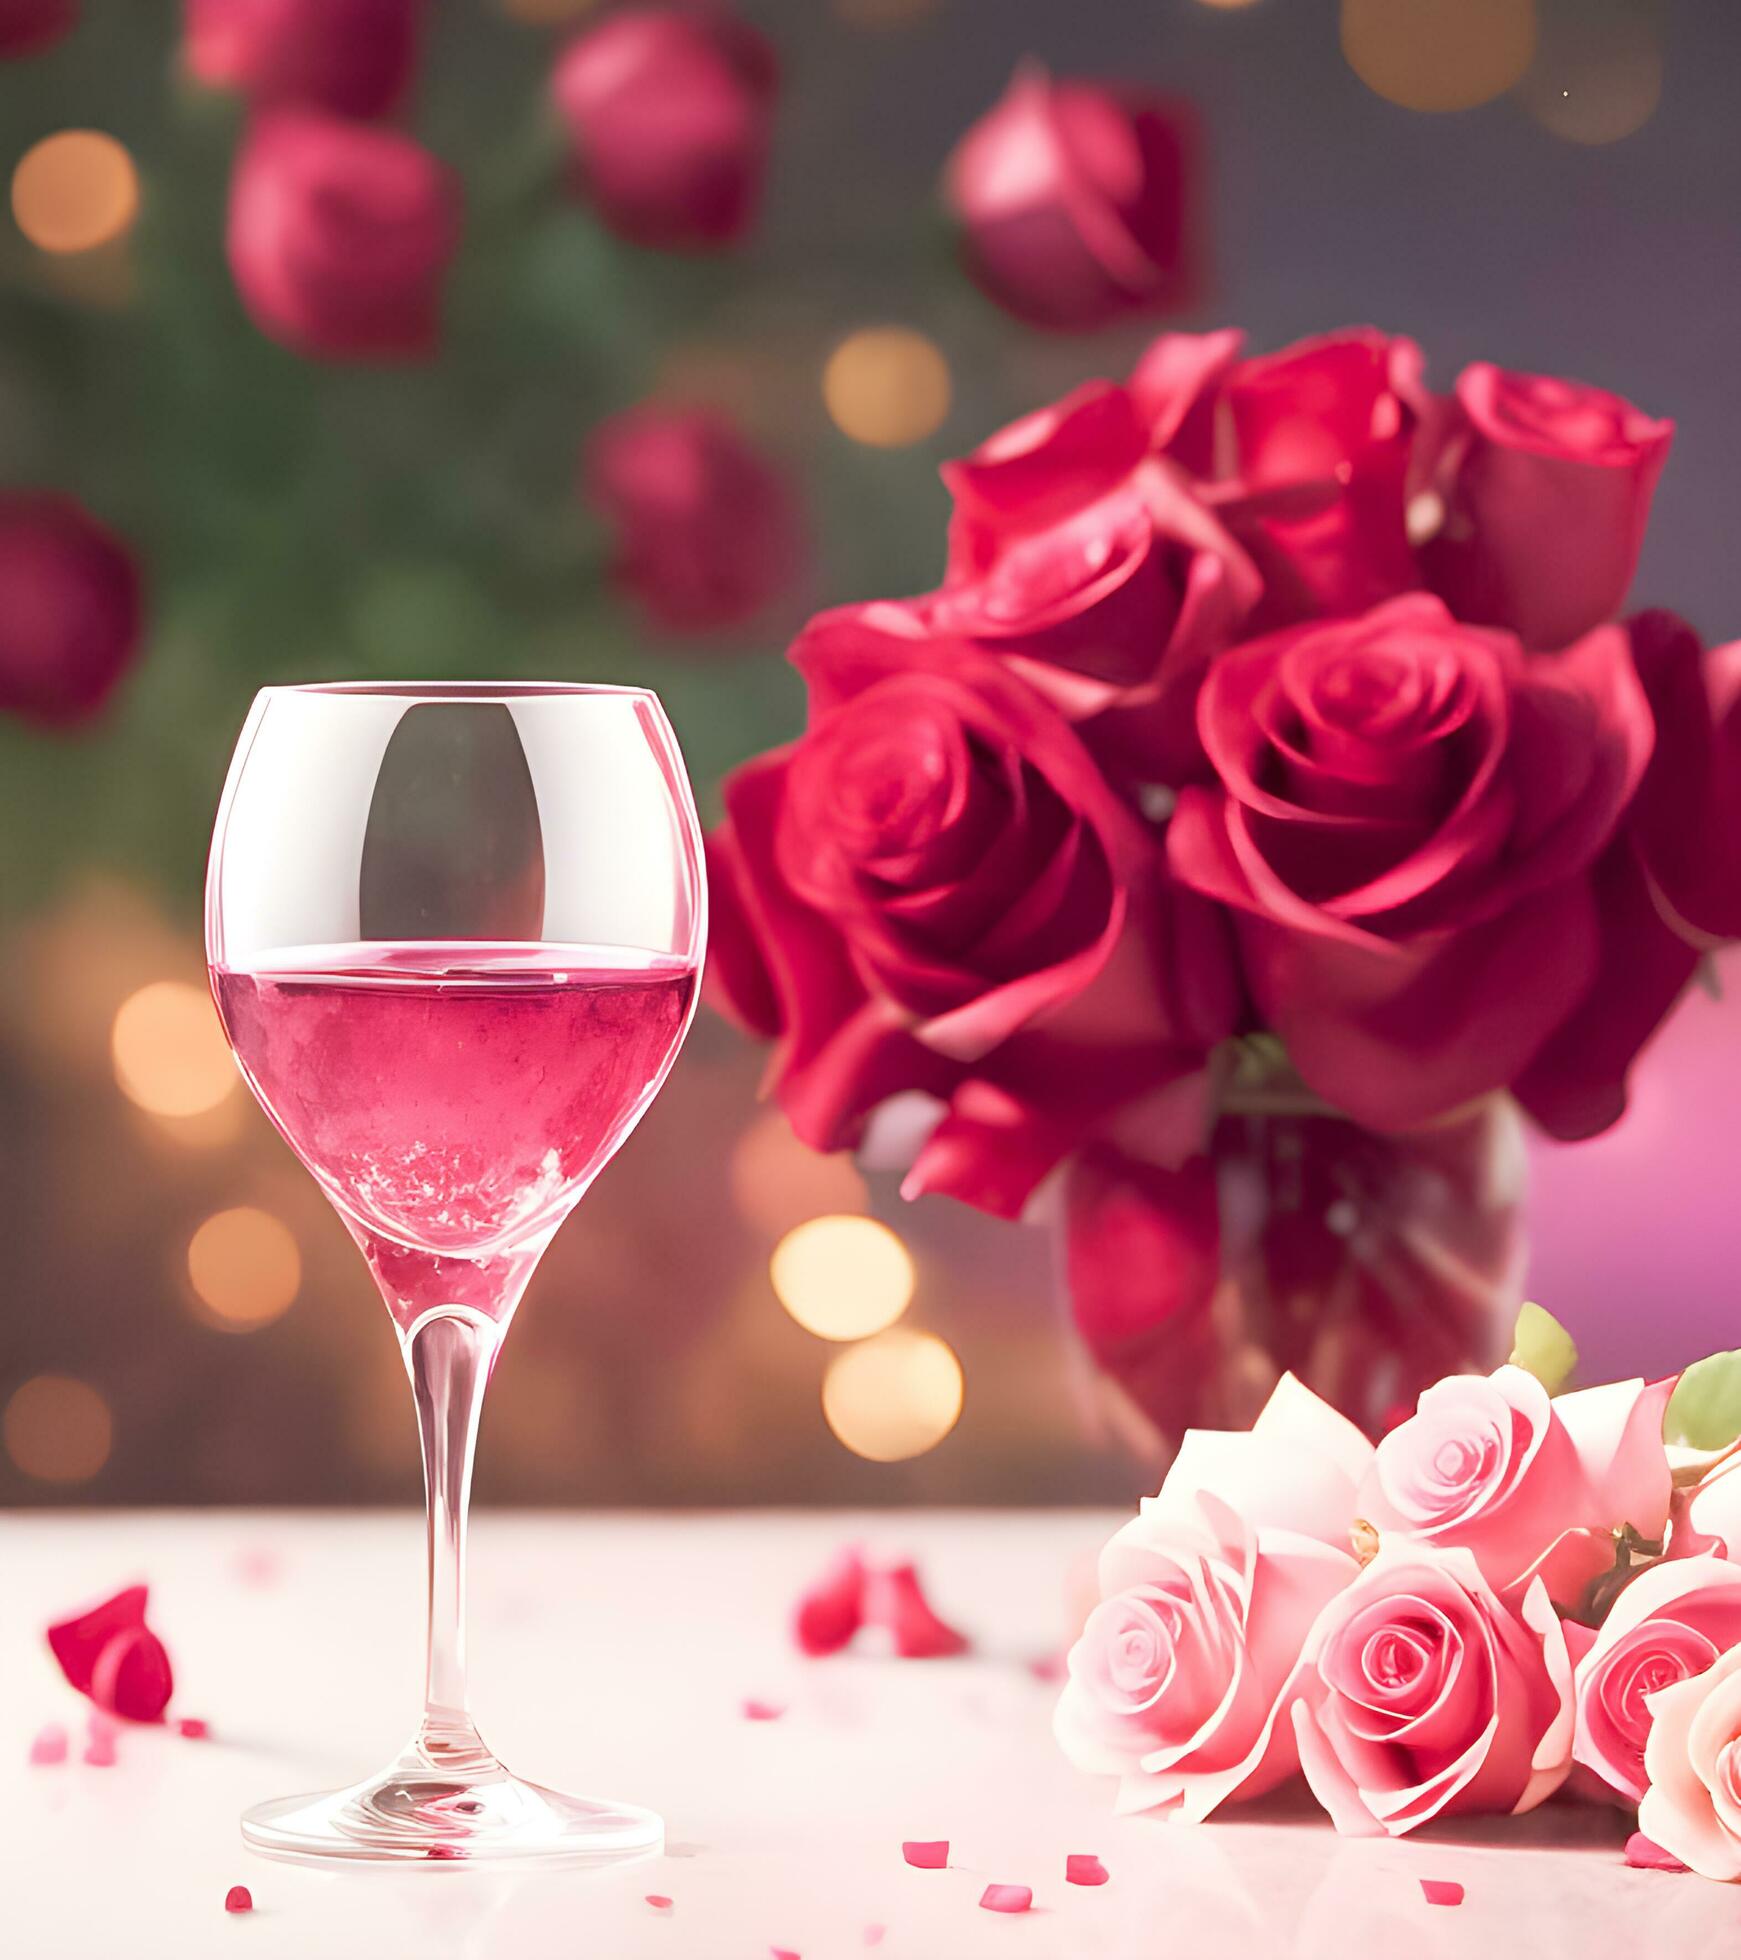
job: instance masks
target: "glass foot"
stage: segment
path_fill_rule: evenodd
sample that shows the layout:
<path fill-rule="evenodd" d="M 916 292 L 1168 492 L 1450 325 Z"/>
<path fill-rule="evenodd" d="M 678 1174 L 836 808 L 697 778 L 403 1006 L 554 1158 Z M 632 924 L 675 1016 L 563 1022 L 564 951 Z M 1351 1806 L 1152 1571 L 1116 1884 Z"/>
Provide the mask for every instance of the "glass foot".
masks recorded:
<path fill-rule="evenodd" d="M 462 1765 L 438 1764 L 415 1743 L 390 1770 L 343 1791 L 275 1799 L 244 1812 L 241 1828 L 245 1843 L 264 1856 L 293 1860 L 453 1863 L 596 1862 L 650 1855 L 663 1848 L 664 1826 L 657 1814 L 638 1806 L 567 1796 L 517 1778 L 485 1751 L 471 1757 Z"/>

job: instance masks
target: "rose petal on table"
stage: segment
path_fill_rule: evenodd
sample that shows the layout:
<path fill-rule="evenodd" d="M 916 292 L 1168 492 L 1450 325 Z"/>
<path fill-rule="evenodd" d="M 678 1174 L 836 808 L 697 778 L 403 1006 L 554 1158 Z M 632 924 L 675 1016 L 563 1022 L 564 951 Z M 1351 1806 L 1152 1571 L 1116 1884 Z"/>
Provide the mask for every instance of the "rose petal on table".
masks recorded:
<path fill-rule="evenodd" d="M 82 1755 L 82 1760 L 89 1765 L 99 1767 L 113 1767 L 118 1761 L 116 1741 L 112 1732 L 93 1727 Z"/>
<path fill-rule="evenodd" d="M 237 1885 L 230 1887 L 225 1896 L 224 1909 L 227 1913 L 243 1913 L 251 1911 L 254 1904 L 250 1890 L 245 1886 Z"/>
<path fill-rule="evenodd" d="M 866 1570 L 858 1549 L 847 1546 L 837 1556 L 820 1578 L 801 1595 L 793 1614 L 793 1637 L 801 1652 L 818 1658 L 838 1651 L 852 1640 L 862 1622 Z"/>
<path fill-rule="evenodd" d="M 98 1659 L 115 1635 L 144 1627 L 148 1590 L 144 1584 L 128 1587 L 93 1607 L 49 1626 L 46 1633 L 48 1644 L 70 1685 L 88 1695 Z"/>
<path fill-rule="evenodd" d="M 28 1760 L 34 1766 L 65 1764 L 69 1751 L 69 1740 L 65 1727 L 58 1723 L 48 1723 L 40 1729 L 30 1745 Z"/>
<path fill-rule="evenodd" d="M 106 1642 L 96 1660 L 87 1691 L 100 1709 L 134 1722 L 147 1723 L 160 1720 L 173 1691 L 173 1676 L 168 1656 L 160 1639 L 144 1624 L 118 1632 Z"/>
<path fill-rule="evenodd" d="M 209 1725 L 205 1719 L 194 1717 L 181 1717 L 177 1723 L 177 1732 L 185 1738 L 199 1740 L 208 1739 L 210 1734 Z"/>
<path fill-rule="evenodd" d="M 1068 1854 L 1066 1858 L 1066 1882 L 1082 1886 L 1098 1886 L 1107 1883 L 1109 1874 L 1097 1856 L 1092 1854 Z"/>
<path fill-rule="evenodd" d="M 674 1903 L 673 1899 L 666 1895 L 649 1894 L 644 1896 L 644 1902 L 655 1911 L 667 1913 L 672 1910 Z"/>
<path fill-rule="evenodd" d="M 1625 1858 L 1628 1865 L 1646 1869 L 1669 1871 L 1687 1871 L 1689 1867 L 1639 1830 L 1629 1836 L 1625 1848 Z"/>
<path fill-rule="evenodd" d="M 259 1587 L 271 1585 L 279 1575 L 281 1563 L 278 1553 L 266 1546 L 246 1547 L 237 1554 L 235 1564 L 237 1576 L 244 1585 Z"/>
<path fill-rule="evenodd" d="M 741 1705 L 742 1716 L 747 1720 L 755 1722 L 769 1722 L 779 1720 L 786 1712 L 785 1704 L 751 1697 L 744 1700 Z"/>
<path fill-rule="evenodd" d="M 902 1841 L 902 1856 L 909 1866 L 920 1869 L 941 1869 L 947 1866 L 949 1850 L 949 1840 L 933 1841 Z"/>
<path fill-rule="evenodd" d="M 775 1946 L 771 1946 L 769 1950 L 770 1960 L 801 1960 L 801 1956 L 796 1950 Z"/>
<path fill-rule="evenodd" d="M 915 1564 L 908 1563 L 872 1573 L 867 1580 L 865 1599 L 865 1621 L 884 1627 L 892 1634 L 896 1652 L 903 1658 L 925 1659 L 950 1657 L 966 1651 L 970 1641 L 936 1614 L 925 1597 Z"/>
<path fill-rule="evenodd" d="M 872 1923 L 866 1925 L 863 1932 L 863 1944 L 867 1947 L 877 1947 L 882 1943 L 886 1929 L 881 1923 Z"/>
<path fill-rule="evenodd" d="M 1032 1902 L 1032 1889 L 1024 1885 L 1000 1883 L 986 1885 L 979 1902 L 981 1908 L 998 1913 L 1024 1913 L 1030 1909 Z"/>
<path fill-rule="evenodd" d="M 1428 1904 L 1438 1906 L 1457 1906 L 1463 1902 L 1465 1894 L 1463 1884 L 1454 1881 L 1422 1879 L 1418 1882 L 1424 1898 Z"/>
<path fill-rule="evenodd" d="M 1063 1681 L 1067 1674 L 1066 1657 L 1062 1649 L 1049 1654 L 1031 1659 L 1026 1663 L 1028 1672 L 1037 1681 L 1049 1686 Z"/>

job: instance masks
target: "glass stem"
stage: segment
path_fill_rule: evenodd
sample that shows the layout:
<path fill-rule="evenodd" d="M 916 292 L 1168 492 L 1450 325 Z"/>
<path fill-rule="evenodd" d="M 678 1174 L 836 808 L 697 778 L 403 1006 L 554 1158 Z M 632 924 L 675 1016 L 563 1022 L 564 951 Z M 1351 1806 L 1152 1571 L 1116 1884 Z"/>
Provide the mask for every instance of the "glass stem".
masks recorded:
<path fill-rule="evenodd" d="M 455 1765 L 487 1755 L 468 1711 L 465 1651 L 465 1565 L 467 1514 L 479 1416 L 502 1329 L 498 1323 L 465 1308 L 438 1308 L 419 1317 L 405 1335 L 403 1345 L 418 1417 L 426 1486 L 428 1566 L 427 1664 L 424 1714 L 417 1746 L 433 1763 Z"/>

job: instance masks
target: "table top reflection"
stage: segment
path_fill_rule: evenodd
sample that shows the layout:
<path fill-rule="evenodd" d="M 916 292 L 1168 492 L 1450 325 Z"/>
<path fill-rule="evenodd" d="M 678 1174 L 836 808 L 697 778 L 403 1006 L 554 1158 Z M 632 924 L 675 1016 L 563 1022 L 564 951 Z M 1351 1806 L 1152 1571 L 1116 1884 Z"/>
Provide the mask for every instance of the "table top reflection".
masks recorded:
<path fill-rule="evenodd" d="M 875 1952 L 898 1960 L 1296 1956 L 1301 1960 L 1406 1954 L 1414 1960 L 1528 1951 L 1534 1960 L 1731 1951 L 1741 1933 L 1741 1889 L 1626 1867 L 1617 1813 L 1566 1804 L 1514 1825 L 1485 1822 L 1402 1842 L 1343 1841 L 1298 1803 L 1198 1830 L 1111 1816 L 1109 1791 L 1065 1766 L 1048 1734 L 1054 1692 L 1032 1665 L 1056 1645 L 1068 1575 L 1117 1521 L 1091 1513 L 535 1516 L 482 1512 L 474 1527 L 473 1685 L 483 1733 L 519 1772 L 554 1784 L 653 1804 L 668 1820 L 666 1854 L 635 1867 L 496 1876 L 452 1865 L 406 1872 L 304 1870 L 252 1858 L 237 1838 L 237 1813 L 260 1798 L 340 1783 L 377 1765 L 404 1739 L 421 1635 L 421 1534 L 412 1516 L 272 1513 L 12 1515 L 0 1521 L 0 1808 L 8 1872 L 5 1951 L 24 1960 L 223 1955 L 556 1960 L 764 1960 L 776 1950 L 818 1960 Z M 67 1765 L 27 1767 L 30 1739 L 46 1721 L 83 1721 L 41 1646 L 47 1620 L 131 1579 L 145 1579 L 178 1672 L 173 1714 L 205 1718 L 207 1741 L 158 1730 L 124 1732 L 114 1767 Z M 789 1648 L 785 1619 L 797 1593 L 847 1538 L 917 1556 L 937 1608 L 975 1636 L 972 1657 L 925 1664 L 865 1653 L 806 1663 Z M 1033 1910 L 1019 1917 L 979 1909 L 988 1883 L 1032 1886 Z M 902 1840 L 948 1838 L 948 1870 L 908 1869 Z M 1068 1854 L 1094 1853 L 1111 1876 L 1093 1890 L 1064 1882 Z M 1460 1881 L 1460 1907 L 1427 1905 L 1421 1879 Z M 224 1913 L 225 1891 L 247 1884 L 257 1907 L 246 1924 Z"/>

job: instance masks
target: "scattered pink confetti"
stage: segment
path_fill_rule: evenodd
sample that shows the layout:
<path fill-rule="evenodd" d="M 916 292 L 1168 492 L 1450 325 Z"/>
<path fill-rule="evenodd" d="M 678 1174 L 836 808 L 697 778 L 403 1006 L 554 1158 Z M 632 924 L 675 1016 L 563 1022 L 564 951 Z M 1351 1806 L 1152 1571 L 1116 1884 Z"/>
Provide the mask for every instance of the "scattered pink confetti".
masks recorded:
<path fill-rule="evenodd" d="M 199 1740 L 208 1739 L 210 1734 L 209 1725 L 205 1719 L 194 1717 L 182 1717 L 177 1723 L 178 1734 L 186 1738 Z"/>
<path fill-rule="evenodd" d="M 106 1710 L 134 1721 L 158 1721 L 172 1693 L 173 1677 L 167 1653 L 158 1637 L 145 1625 L 147 1587 L 140 1585 L 128 1588 L 88 1610 L 51 1625 L 47 1630 L 48 1643 L 70 1684 Z"/>
<path fill-rule="evenodd" d="M 1066 1858 L 1066 1882 L 1082 1886 L 1099 1886 L 1108 1882 L 1109 1874 L 1097 1856 L 1092 1854 L 1068 1854 Z"/>
<path fill-rule="evenodd" d="M 949 1850 L 949 1840 L 934 1841 L 904 1841 L 902 1845 L 903 1858 L 909 1866 L 920 1869 L 941 1869 L 947 1866 Z"/>
<path fill-rule="evenodd" d="M 1668 1871 L 1686 1871 L 1688 1867 L 1640 1831 L 1636 1831 L 1628 1838 L 1625 1848 L 1626 1863 L 1635 1867 Z"/>
<path fill-rule="evenodd" d="M 933 1610 L 924 1596 L 915 1564 L 908 1563 L 871 1574 L 866 1591 L 866 1620 L 887 1628 L 893 1636 L 896 1653 L 905 1658 L 925 1659 L 950 1657 L 964 1652 L 970 1644 L 965 1636 L 942 1620 Z"/>
<path fill-rule="evenodd" d="M 1024 1885 L 992 1883 L 986 1886 L 979 1902 L 981 1908 L 994 1912 L 1014 1914 L 1028 1912 L 1032 1903 L 1032 1889 Z"/>
<path fill-rule="evenodd" d="M 1465 1894 L 1463 1884 L 1453 1881 L 1422 1879 L 1418 1882 L 1424 1898 L 1428 1904 L 1438 1906 L 1457 1906 L 1463 1902 Z"/>
<path fill-rule="evenodd" d="M 669 1913 L 672 1909 L 674 1904 L 673 1899 L 666 1895 L 649 1894 L 645 1896 L 644 1902 L 650 1907 L 656 1911 Z"/>
<path fill-rule="evenodd" d="M 224 1908 L 227 1913 L 244 1913 L 253 1910 L 254 1904 L 250 1890 L 245 1886 L 237 1885 L 230 1887 L 225 1896 Z"/>
<path fill-rule="evenodd" d="M 60 1723 L 49 1723 L 40 1730 L 31 1743 L 28 1760 L 32 1766 L 60 1765 L 67 1760 L 69 1748 L 67 1731 Z"/>
<path fill-rule="evenodd" d="M 742 1716 L 747 1720 L 755 1722 L 769 1722 L 781 1719 L 786 1712 L 785 1704 L 754 1698 L 746 1698 L 741 1705 Z"/>
<path fill-rule="evenodd" d="M 807 1655 L 818 1657 L 836 1652 L 850 1642 L 862 1623 L 865 1574 L 863 1559 L 855 1547 L 843 1548 L 821 1578 L 801 1595 L 793 1616 L 793 1636 L 798 1648 Z"/>
<path fill-rule="evenodd" d="M 863 1942 L 865 1946 L 874 1948 L 881 1944 L 885 1935 L 885 1927 L 877 1923 L 866 1924 L 863 1934 Z"/>

